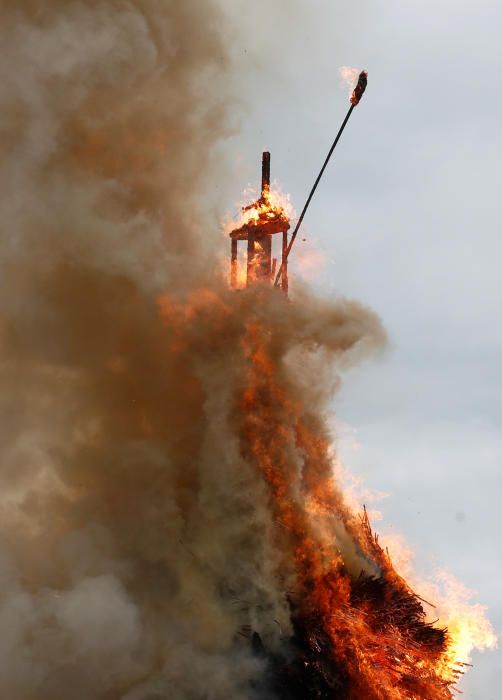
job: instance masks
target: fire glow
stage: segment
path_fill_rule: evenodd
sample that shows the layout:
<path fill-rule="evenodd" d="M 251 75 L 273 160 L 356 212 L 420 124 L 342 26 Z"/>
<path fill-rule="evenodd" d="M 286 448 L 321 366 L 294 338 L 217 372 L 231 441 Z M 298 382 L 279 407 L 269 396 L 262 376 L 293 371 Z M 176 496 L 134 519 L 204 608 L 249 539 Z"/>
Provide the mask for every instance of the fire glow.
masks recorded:
<path fill-rule="evenodd" d="M 309 411 L 292 403 L 276 379 L 280 373 L 272 358 L 269 338 L 272 333 L 254 324 L 249 328 L 246 343 L 250 367 L 242 408 L 246 448 L 269 484 L 278 518 L 292 532 L 299 589 L 294 599 L 297 642 L 303 646 L 304 664 L 321 676 L 327 692 L 344 683 L 344 693 L 332 697 L 409 699 L 422 698 L 448 699 L 453 696 L 455 685 L 470 660 L 470 651 L 495 647 L 496 639 L 481 607 L 469 605 L 467 592 L 451 578 L 446 579 L 444 614 L 435 624 L 428 622 L 423 602 L 397 572 L 388 554 L 372 531 L 366 512 L 359 516 L 348 508 L 336 485 L 330 454 L 330 446 L 318 431 L 306 425 L 301 416 Z M 287 479 L 287 456 L 289 439 L 299 444 L 305 456 L 302 484 L 303 504 Z M 288 432 L 281 425 L 269 425 L 272 415 L 287 415 Z M 358 569 L 356 563 L 367 560 L 366 569 Z M 266 435 L 280 436 L 268 442 Z"/>
<path fill-rule="evenodd" d="M 341 80 L 342 84 L 348 89 L 350 96 L 357 83 L 361 71 L 360 69 L 348 66 L 343 66 L 339 69 L 339 73 Z"/>
<path fill-rule="evenodd" d="M 234 229 L 249 225 L 253 226 L 257 226 L 261 223 L 273 221 L 287 222 L 297 216 L 291 202 L 291 195 L 283 191 L 278 182 L 274 181 L 268 189 L 265 189 L 264 193 L 258 197 L 255 189 L 250 186 L 246 188 L 242 194 L 242 200 L 238 207 L 240 211 L 240 216 L 233 218 L 228 218 L 225 222 L 225 232 L 229 233 Z M 253 201 L 249 204 L 249 200 Z"/>
<path fill-rule="evenodd" d="M 340 486 L 333 449 L 322 415 L 290 383 L 284 371 L 284 357 L 289 352 L 290 334 L 311 333 L 311 328 L 302 329 L 294 307 L 285 296 L 262 285 L 253 285 L 243 293 L 228 292 L 230 297 L 201 290 L 182 304 L 166 296 L 160 301 L 162 317 L 175 330 L 181 353 L 189 349 L 191 328 L 209 327 L 208 345 L 221 341 L 222 329 L 231 325 L 245 372 L 243 382 L 234 399 L 233 417 L 243 457 L 263 479 L 276 525 L 275 537 L 284 570 L 291 569 L 294 577 L 284 594 L 290 609 L 292 631 L 283 641 L 284 651 L 269 649 L 256 631 L 249 627 L 241 632 L 250 639 L 257 654 L 267 661 L 269 683 L 278 698 L 346 698 L 350 700 L 451 700 L 473 649 L 482 650 L 495 647 L 496 639 L 482 607 L 470 604 L 468 592 L 450 577 L 441 574 L 442 593 L 436 584 L 408 583 L 409 555 L 403 546 L 393 543 L 390 553 L 373 532 L 366 511 L 348 503 Z M 249 312 L 249 308 L 264 309 L 269 305 L 280 304 L 276 311 L 289 329 L 285 337 L 274 328 L 267 314 Z"/>

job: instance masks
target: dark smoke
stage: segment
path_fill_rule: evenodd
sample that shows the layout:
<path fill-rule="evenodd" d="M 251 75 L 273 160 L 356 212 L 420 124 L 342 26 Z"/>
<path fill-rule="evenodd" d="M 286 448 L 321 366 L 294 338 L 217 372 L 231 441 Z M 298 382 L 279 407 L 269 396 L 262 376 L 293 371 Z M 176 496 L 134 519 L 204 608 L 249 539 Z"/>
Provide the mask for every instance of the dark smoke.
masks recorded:
<path fill-rule="evenodd" d="M 379 322 L 370 312 L 351 302 L 328 304 L 299 293 L 293 305 L 276 294 L 230 293 L 217 273 L 219 230 L 206 202 L 213 181 L 212 148 L 229 130 L 228 62 L 224 46 L 225 23 L 215 3 L 205 0 L 175 1 L 137 0 L 7 2 L 1 6 L 0 120 L 2 237 L 0 251 L 1 443 L 0 496 L 0 697 L 12 700 L 115 699 L 237 700 L 250 697 L 263 666 L 239 631 L 255 629 L 271 649 L 291 627 L 286 591 L 295 583 L 286 544 L 281 542 L 264 479 L 240 451 L 235 399 L 247 368 L 242 338 L 244 323 L 259 311 L 275 329 L 277 358 L 293 400 L 299 396 L 322 413 L 334 387 L 329 362 L 347 360 L 384 341 Z M 300 475 L 302 454 L 291 444 L 291 480 Z"/>

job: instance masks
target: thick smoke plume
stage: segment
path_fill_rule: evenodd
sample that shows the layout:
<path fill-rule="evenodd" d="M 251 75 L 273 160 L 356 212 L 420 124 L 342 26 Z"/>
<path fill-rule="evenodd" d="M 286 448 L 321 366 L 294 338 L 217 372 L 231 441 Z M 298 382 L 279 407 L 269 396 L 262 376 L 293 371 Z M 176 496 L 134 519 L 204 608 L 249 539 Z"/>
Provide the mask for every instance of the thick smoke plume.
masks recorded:
<path fill-rule="evenodd" d="M 299 292 L 293 303 L 269 289 L 231 292 L 219 275 L 215 244 L 220 233 L 202 203 L 212 178 L 211 149 L 228 129 L 223 19 L 213 2 L 101 1 L 8 2 L 1 6 L 0 112 L 2 242 L 0 316 L 2 440 L 0 478 L 0 696 L 13 700 L 116 699 L 232 700 L 270 697 L 262 679 L 265 664 L 245 637 L 252 629 L 272 651 L 291 633 L 290 595 L 298 584 L 293 552 L 298 516 L 315 541 L 326 543 L 325 518 L 315 517 L 316 509 L 336 507 L 329 536 L 348 573 L 378 574 L 378 568 L 352 535 L 353 519 L 330 481 L 329 504 L 319 490 L 331 477 L 324 447 L 331 441 L 323 416 L 336 384 L 336 364 L 350 362 L 385 341 L 379 321 L 371 312 L 352 302 L 326 303 Z M 287 509 L 277 508 L 274 502 L 295 503 L 295 523 Z M 279 391 L 279 401 L 270 401 L 270 391 Z"/>

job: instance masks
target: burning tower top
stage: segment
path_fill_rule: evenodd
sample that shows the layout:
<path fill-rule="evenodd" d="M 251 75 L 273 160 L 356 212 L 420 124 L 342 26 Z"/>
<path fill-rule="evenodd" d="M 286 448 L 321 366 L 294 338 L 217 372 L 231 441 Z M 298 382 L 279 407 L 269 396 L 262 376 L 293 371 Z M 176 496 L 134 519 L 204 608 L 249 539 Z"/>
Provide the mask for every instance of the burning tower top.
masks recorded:
<path fill-rule="evenodd" d="M 282 290 L 286 293 L 288 288 L 287 265 L 288 231 L 290 227 L 289 220 L 284 209 L 271 201 L 270 190 L 270 152 L 262 152 L 262 175 L 261 194 L 260 198 L 242 209 L 246 221 L 239 227 L 230 232 L 231 244 L 231 286 L 236 289 L 238 274 L 238 241 L 247 241 L 246 282 L 246 286 L 259 282 L 271 283 L 276 273 L 277 259 L 272 257 L 272 234 L 282 233 L 282 249 L 281 268 L 283 269 L 281 285 Z"/>
<path fill-rule="evenodd" d="M 264 152 L 262 159 L 262 185 L 260 198 L 251 204 L 243 207 L 244 224 L 230 232 L 231 244 L 231 287 L 238 288 L 238 240 L 247 241 L 246 286 L 259 282 L 273 283 L 276 287 L 280 286 L 283 292 L 288 293 L 288 258 L 310 203 L 335 148 L 354 109 L 359 103 L 367 87 L 367 71 L 361 71 L 350 99 L 350 107 L 311 190 L 293 231 L 288 241 L 289 220 L 283 208 L 272 203 L 270 191 L 270 152 Z M 272 236 L 277 233 L 282 233 L 282 241 L 281 264 L 276 272 L 277 258 L 272 257 Z"/>

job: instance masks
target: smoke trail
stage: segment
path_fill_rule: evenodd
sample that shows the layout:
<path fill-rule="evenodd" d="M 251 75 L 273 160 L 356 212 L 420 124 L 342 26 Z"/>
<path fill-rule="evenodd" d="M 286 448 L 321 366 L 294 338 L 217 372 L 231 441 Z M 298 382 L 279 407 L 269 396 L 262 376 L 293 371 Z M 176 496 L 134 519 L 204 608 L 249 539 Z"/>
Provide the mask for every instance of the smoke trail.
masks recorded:
<path fill-rule="evenodd" d="M 222 41 L 223 20 L 213 2 L 102 1 L 3 2 L 1 13 L 0 143 L 2 148 L 0 200 L 4 225 L 0 254 L 2 289 L 0 300 L 1 443 L 0 558 L 0 696 L 19 700 L 119 698 L 236 699 L 249 697 L 262 665 L 240 633 L 255 629 L 272 649 L 291 625 L 286 595 L 295 582 L 287 537 L 282 538 L 266 482 L 242 450 L 238 402 L 249 360 L 243 337 L 255 321 L 275 330 L 272 344 L 290 400 L 307 402 L 311 418 L 324 407 L 333 387 L 326 361 L 353 357 L 384 340 L 378 320 L 368 311 L 347 301 L 332 305 L 300 296 L 293 306 L 277 295 L 231 294 L 213 272 L 211 224 L 201 206 L 211 175 L 211 148 L 228 130 L 227 61 Z M 290 442 L 288 466 L 293 484 L 301 477 L 302 447 Z"/>

